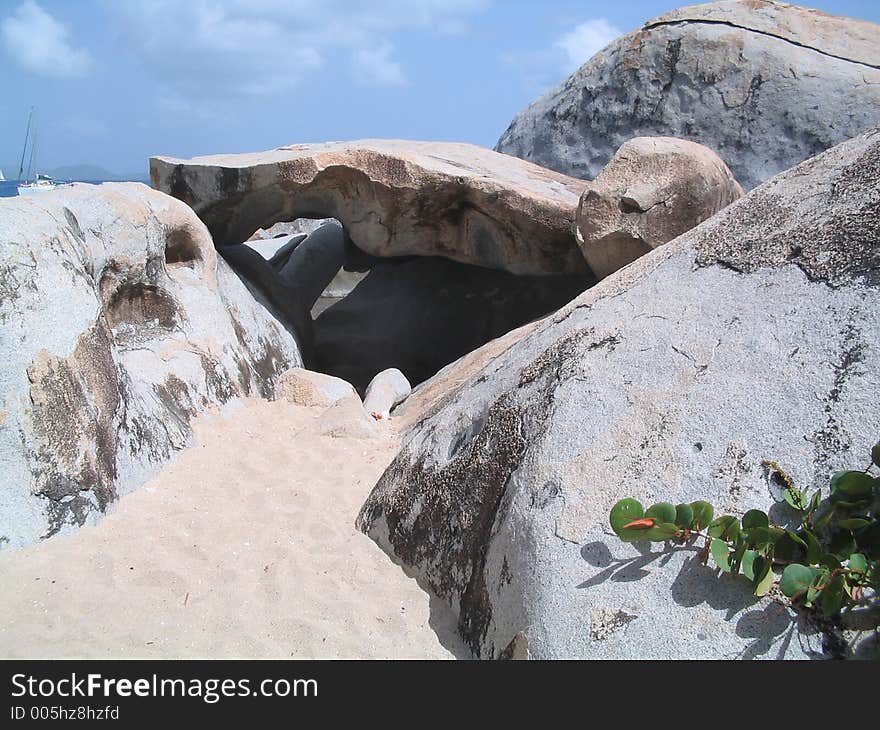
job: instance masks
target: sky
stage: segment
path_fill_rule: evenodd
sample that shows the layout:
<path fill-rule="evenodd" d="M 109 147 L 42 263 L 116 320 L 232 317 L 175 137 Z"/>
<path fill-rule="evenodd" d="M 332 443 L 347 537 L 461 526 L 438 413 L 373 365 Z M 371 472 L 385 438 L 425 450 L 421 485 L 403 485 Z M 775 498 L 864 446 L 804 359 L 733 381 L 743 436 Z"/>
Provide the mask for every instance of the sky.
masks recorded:
<path fill-rule="evenodd" d="M 288 144 L 377 137 L 461 141 L 492 147 L 518 110 L 563 80 L 611 40 L 686 2 L 643 0 L 611 3 L 575 0 L 0 0 L 0 168 L 16 173 L 30 107 L 36 108 L 38 166 L 44 169 L 88 162 L 120 175 L 147 176 L 149 155 L 179 156 L 264 150 Z M 830 13 L 880 22 L 879 0 L 814 0 L 812 6 Z"/>

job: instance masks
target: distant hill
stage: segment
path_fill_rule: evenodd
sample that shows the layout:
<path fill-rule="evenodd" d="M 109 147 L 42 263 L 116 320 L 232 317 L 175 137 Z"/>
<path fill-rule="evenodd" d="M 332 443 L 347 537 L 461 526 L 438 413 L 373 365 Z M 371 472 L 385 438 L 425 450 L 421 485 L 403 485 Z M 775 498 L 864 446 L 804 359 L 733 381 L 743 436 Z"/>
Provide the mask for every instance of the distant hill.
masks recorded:
<path fill-rule="evenodd" d="M 127 174 L 118 174 L 107 170 L 100 165 L 84 164 L 67 165 L 49 169 L 40 168 L 39 172 L 47 174 L 56 179 L 67 181 L 132 181 L 149 183 L 149 175 L 146 171 Z M 8 181 L 16 179 L 18 168 L 18 162 L 8 162 L 4 164 L 0 164 L 0 168 Z"/>
<path fill-rule="evenodd" d="M 127 175 L 119 175 L 96 165 L 86 164 L 76 164 L 54 168 L 46 172 L 54 178 L 71 181 L 131 181 L 148 182 L 149 178 L 148 174 L 144 172 Z"/>

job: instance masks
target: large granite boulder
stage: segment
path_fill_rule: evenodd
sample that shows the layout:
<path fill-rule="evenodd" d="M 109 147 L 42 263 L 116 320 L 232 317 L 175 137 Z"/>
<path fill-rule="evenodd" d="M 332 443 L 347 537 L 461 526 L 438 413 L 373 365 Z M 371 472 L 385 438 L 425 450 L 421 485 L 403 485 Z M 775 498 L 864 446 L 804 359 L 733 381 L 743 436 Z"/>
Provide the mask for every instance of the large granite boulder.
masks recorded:
<path fill-rule="evenodd" d="M 473 354 L 441 372 L 445 393 L 431 380 L 413 392 L 406 405 L 424 402 L 420 390 L 434 394 L 404 440 L 401 452 L 373 490 L 358 519 L 359 527 L 424 580 L 458 612 L 460 634 L 481 657 L 702 658 L 823 656 L 834 650 L 833 627 L 795 620 L 792 610 L 770 598 L 756 599 L 743 578 L 719 577 L 690 551 L 621 543 L 609 529 L 608 511 L 619 498 L 678 502 L 706 499 L 727 512 L 769 507 L 782 496 L 761 461 L 777 460 L 800 486 L 825 489 L 834 470 L 859 466 L 880 432 L 880 151 L 880 130 L 871 131 L 781 174 L 694 229 L 603 280 L 554 315 L 516 333 L 486 361 Z"/>
<path fill-rule="evenodd" d="M 686 232 L 742 196 L 742 189 L 724 162 L 711 150 L 700 144 L 670 137 L 640 137 L 625 142 L 594 181 L 590 183 L 581 197 L 576 216 L 576 238 L 587 261 L 596 276 L 604 277 L 646 253 Z"/>
<path fill-rule="evenodd" d="M 251 295 L 241 281 L 217 255 L 207 229 L 187 205 L 140 184 L 76 185 L 36 196 L 0 199 L 0 444 L 0 547 L 16 548 L 96 519 L 118 496 L 139 486 L 191 440 L 190 419 L 209 408 L 223 407 L 245 394 L 271 398 L 276 376 L 301 362 L 296 341 Z"/>
<path fill-rule="evenodd" d="M 187 160 L 153 156 L 150 161 L 152 186 L 188 203 L 207 225 L 219 247 L 246 241 L 257 229 L 297 218 L 337 218 L 361 250 L 377 256 L 440 255 L 463 262 L 525 274 L 584 273 L 587 269 L 573 236 L 574 213 L 585 182 L 469 144 L 388 140 L 361 141 L 294 145 L 260 153 L 199 157 Z"/>
<path fill-rule="evenodd" d="M 635 136 L 660 135 L 684 138 L 707 145 L 724 159 L 747 191 L 777 173 L 880 122 L 880 26 L 869 22 L 832 16 L 811 9 L 760 0 L 727 0 L 682 8 L 649 21 L 643 27 L 616 40 L 561 84 L 518 114 L 499 141 L 495 149 L 576 177 L 595 178 L 622 143 Z"/>

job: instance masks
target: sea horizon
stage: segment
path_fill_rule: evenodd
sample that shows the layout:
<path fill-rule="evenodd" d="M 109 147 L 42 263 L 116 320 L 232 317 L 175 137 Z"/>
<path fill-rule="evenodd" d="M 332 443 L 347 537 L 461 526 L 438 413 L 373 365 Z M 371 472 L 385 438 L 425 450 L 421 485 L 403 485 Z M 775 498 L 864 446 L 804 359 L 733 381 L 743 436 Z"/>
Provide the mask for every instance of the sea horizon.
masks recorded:
<path fill-rule="evenodd" d="M 146 177 L 138 179 L 132 177 L 129 179 L 121 179 L 117 178 L 111 179 L 92 179 L 55 181 L 60 185 L 75 183 L 82 183 L 98 185 L 108 182 L 140 182 L 149 185 L 149 181 Z M 18 196 L 17 186 L 26 181 L 20 180 L 8 180 L 0 181 L 0 198 L 14 197 Z"/>

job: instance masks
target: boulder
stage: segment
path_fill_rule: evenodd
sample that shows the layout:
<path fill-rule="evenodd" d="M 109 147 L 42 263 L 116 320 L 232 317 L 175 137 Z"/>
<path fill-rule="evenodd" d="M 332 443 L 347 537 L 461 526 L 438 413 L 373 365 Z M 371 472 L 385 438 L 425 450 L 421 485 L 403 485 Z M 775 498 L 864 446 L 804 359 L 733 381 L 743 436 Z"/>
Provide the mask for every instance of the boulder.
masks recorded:
<path fill-rule="evenodd" d="M 301 362 L 295 338 L 273 319 L 216 253 L 208 231 L 192 210 L 177 200 L 139 184 L 75 185 L 34 196 L 0 199 L 0 413 L 0 547 L 17 548 L 97 519 L 117 497 L 140 486 L 191 440 L 190 419 L 210 408 L 231 407 L 240 395 L 272 397 L 277 376 Z"/>
<path fill-rule="evenodd" d="M 459 632 L 480 657 L 585 658 L 773 658 L 832 656 L 841 646 L 836 627 L 807 620 L 772 598 L 755 598 L 748 582 L 701 565 L 694 551 L 620 542 L 609 529 L 608 512 L 621 497 L 676 503 L 704 498 L 727 513 L 769 508 L 783 497 L 762 460 L 778 461 L 799 487 L 824 489 L 835 470 L 861 467 L 880 430 L 880 317 L 880 130 L 872 130 L 776 177 L 694 229 L 608 277 L 538 325 L 522 328 L 488 362 L 472 355 L 437 376 L 447 383 L 445 396 L 431 380 L 421 388 L 434 396 L 404 438 L 400 453 L 376 485 L 356 524 L 457 611 Z"/>
<path fill-rule="evenodd" d="M 343 399 L 353 397 L 360 401 L 359 397 L 351 384 L 341 379 L 323 373 L 307 370 L 303 368 L 293 368 L 283 373 L 277 380 L 275 387 L 275 398 L 284 400 L 298 405 L 328 407 Z"/>
<path fill-rule="evenodd" d="M 359 397 L 357 395 L 338 400 L 322 413 L 319 419 L 317 430 L 320 434 L 335 438 L 371 439 L 379 435 L 380 431 L 373 418 L 368 415 Z"/>
<path fill-rule="evenodd" d="M 689 230 L 742 196 L 742 189 L 722 160 L 707 147 L 684 140 L 666 137 L 640 137 L 625 142 L 581 196 L 576 218 L 576 238 L 587 261 L 596 276 L 604 277 L 653 249 Z"/>
<path fill-rule="evenodd" d="M 624 141 L 637 136 L 673 136 L 701 143 L 718 152 L 747 191 L 776 174 L 880 122 L 880 26 L 869 22 L 827 15 L 815 10 L 761 0 L 727 0 L 682 8 L 647 22 L 643 27 L 614 41 L 558 86 L 519 113 L 497 143 L 496 149 L 578 178 L 594 179 Z"/>
<path fill-rule="evenodd" d="M 150 158 L 152 186 L 188 203 L 207 225 L 219 247 L 239 244 L 260 228 L 301 217 L 339 219 L 359 249 L 378 256 L 441 255 L 458 261 L 525 274 L 585 273 L 587 269 L 573 236 L 574 213 L 585 183 L 514 158 L 467 144 L 389 140 L 360 141 L 294 145 L 260 153 L 199 157 L 188 160 L 160 157 Z"/>
<path fill-rule="evenodd" d="M 276 268 L 283 283 L 293 290 L 297 291 L 306 307 L 310 310 L 314 304 L 333 280 L 344 264 L 347 246 L 346 236 L 343 228 L 337 221 L 331 221 L 316 229 L 291 250 L 282 261 L 276 255 L 271 262 Z"/>
<path fill-rule="evenodd" d="M 390 418 L 390 411 L 408 397 L 411 391 L 411 386 L 405 375 L 398 368 L 389 368 L 377 374 L 370 382 L 366 390 L 364 401 L 364 410 L 378 420 Z"/>

